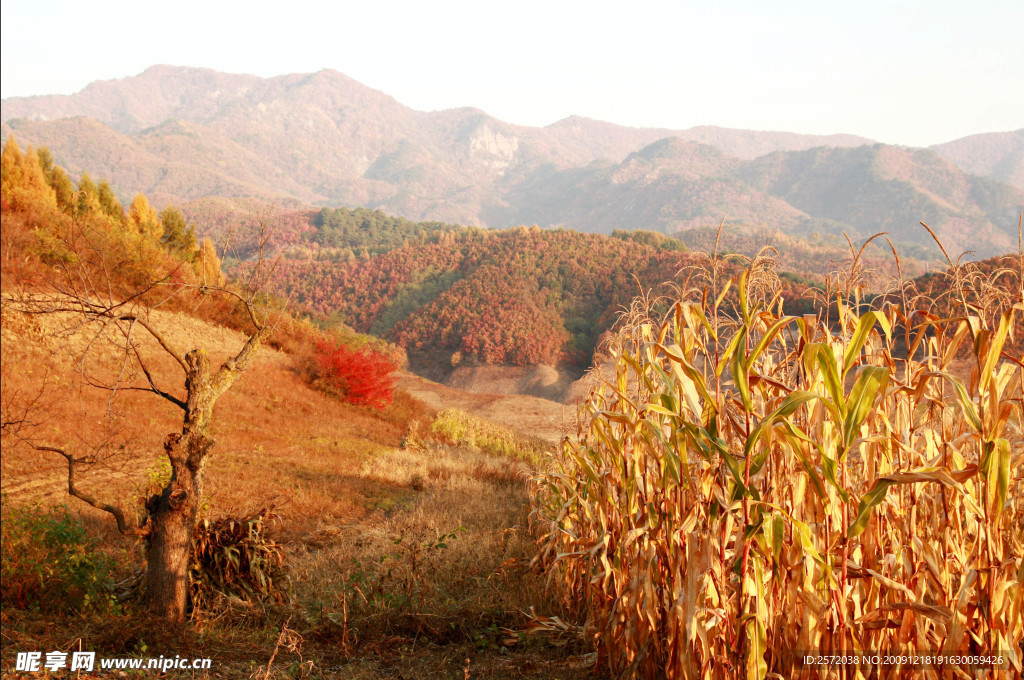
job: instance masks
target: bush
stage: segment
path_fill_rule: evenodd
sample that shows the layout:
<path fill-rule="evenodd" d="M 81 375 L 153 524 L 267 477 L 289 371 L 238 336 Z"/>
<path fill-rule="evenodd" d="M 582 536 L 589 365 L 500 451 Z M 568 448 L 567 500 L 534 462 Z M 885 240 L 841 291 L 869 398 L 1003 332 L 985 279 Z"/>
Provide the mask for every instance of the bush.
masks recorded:
<path fill-rule="evenodd" d="M 115 560 L 99 550 L 100 541 L 88 536 L 81 520 L 71 514 L 66 506 L 58 506 L 48 510 L 31 506 L 5 509 L 2 526 L 2 559 L 0 563 L 0 579 L 3 583 L 0 599 L 4 606 L 50 612 L 84 612 L 88 610 L 106 612 L 117 608 L 117 603 L 112 591 Z"/>
<path fill-rule="evenodd" d="M 534 464 L 538 462 L 543 454 L 551 447 L 543 440 L 516 432 L 508 428 L 487 421 L 455 408 L 446 408 L 438 413 L 431 425 L 431 432 L 445 443 L 475 447 L 489 454 L 521 459 Z"/>
<path fill-rule="evenodd" d="M 387 355 L 367 347 L 355 349 L 340 343 L 336 345 L 328 341 L 321 341 L 316 345 L 314 384 L 318 383 L 332 391 L 336 392 L 346 401 L 355 405 L 370 406 L 381 409 L 390 404 L 393 397 L 394 382 L 393 373 L 398 367 Z"/>

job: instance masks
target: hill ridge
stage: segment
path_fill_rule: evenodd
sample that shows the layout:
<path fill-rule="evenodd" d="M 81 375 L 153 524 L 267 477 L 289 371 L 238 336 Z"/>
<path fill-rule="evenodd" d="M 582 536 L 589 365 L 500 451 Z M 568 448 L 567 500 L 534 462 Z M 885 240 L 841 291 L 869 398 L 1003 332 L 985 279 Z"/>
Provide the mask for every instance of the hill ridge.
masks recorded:
<path fill-rule="evenodd" d="M 725 220 L 798 234 L 847 231 L 857 237 L 885 223 L 897 241 L 925 242 L 917 223 L 924 219 L 943 236 L 975 232 L 979 254 L 998 252 L 1011 239 L 1017 211 L 1024 207 L 1024 190 L 993 181 L 974 179 L 954 164 L 939 164 L 928 152 L 879 144 L 851 135 L 817 136 L 702 126 L 680 131 L 626 127 L 573 115 L 544 127 L 516 126 L 471 106 L 423 113 L 334 69 L 264 78 L 203 69 L 158 65 L 130 78 L 92 83 L 75 95 L 5 99 L 2 136 L 50 148 L 56 161 L 75 175 L 87 168 L 109 179 L 124 201 L 140 190 L 162 204 L 218 195 L 301 202 L 317 206 L 365 206 L 408 218 L 482 226 L 533 224 L 605 233 L 618 229 L 652 229 L 670 233 Z M 762 175 L 773 162 L 790 167 L 791 180 L 776 188 Z M 1014 157 L 992 151 L 1002 136 L 984 142 L 995 159 L 986 166 L 1003 173 Z M 882 167 L 857 161 L 856 153 L 874 153 Z M 968 155 L 975 141 L 943 150 Z M 803 195 L 796 187 L 817 187 L 815 196 Z M 100 121 L 88 125 L 70 114 Z M 829 185 L 820 176 L 844 179 Z"/>

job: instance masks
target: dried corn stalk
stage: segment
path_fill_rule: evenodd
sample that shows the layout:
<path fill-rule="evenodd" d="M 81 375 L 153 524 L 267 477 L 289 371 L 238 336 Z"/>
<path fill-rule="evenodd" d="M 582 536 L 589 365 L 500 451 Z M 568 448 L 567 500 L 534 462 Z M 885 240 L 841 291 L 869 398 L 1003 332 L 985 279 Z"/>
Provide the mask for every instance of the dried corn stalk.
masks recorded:
<path fill-rule="evenodd" d="M 1024 474 L 1024 363 L 1005 348 L 1016 316 L 1024 315 L 1020 287 L 1024 256 L 1006 295 L 982 309 L 965 290 L 964 271 L 953 268 L 950 289 L 960 311 L 940 316 L 936 300 L 926 300 L 902 283 L 877 309 L 863 311 L 855 263 L 830 293 L 835 319 L 785 316 L 762 257 L 721 287 L 716 259 L 707 270 L 705 285 L 674 301 L 662 317 L 652 319 L 651 304 L 637 304 L 626 319 L 614 353 L 615 369 L 583 404 L 577 437 L 566 438 L 534 485 L 535 515 L 542 523 L 541 560 L 568 604 L 579 609 L 597 646 L 599 662 L 620 678 L 879 677 L 905 672 L 907 665 L 866 663 L 830 669 L 799 663 L 804 654 L 1000 654 L 1004 662 L 991 676 L 1021 673 L 1024 630 Z M 976 667 L 948 665 L 919 668 L 920 677 L 979 677 Z M 955 358 L 966 351 L 971 360 L 970 378 L 960 379 L 952 371 Z"/>

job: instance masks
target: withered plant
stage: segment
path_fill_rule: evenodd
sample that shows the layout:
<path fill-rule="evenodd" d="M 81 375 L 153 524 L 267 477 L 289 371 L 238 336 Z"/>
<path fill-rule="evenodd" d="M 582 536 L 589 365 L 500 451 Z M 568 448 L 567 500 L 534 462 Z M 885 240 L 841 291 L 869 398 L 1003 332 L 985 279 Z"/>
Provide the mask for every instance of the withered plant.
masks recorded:
<path fill-rule="evenodd" d="M 190 564 L 190 585 L 193 613 L 210 608 L 218 596 L 234 597 L 242 601 L 283 603 L 289 599 L 289 581 L 285 570 L 284 547 L 268 535 L 270 524 L 281 519 L 269 508 L 264 508 L 241 517 L 226 517 L 215 520 L 204 519 L 197 523 Z"/>
<path fill-rule="evenodd" d="M 966 265 L 949 267 L 945 287 L 948 299 L 925 298 L 902 280 L 871 309 L 862 298 L 860 249 L 830 287 L 832 317 L 785 315 L 763 254 L 736 276 L 722 281 L 717 252 L 702 271 L 686 278 L 667 312 L 654 315 L 645 301 L 628 310 L 618 341 L 610 346 L 615 369 L 582 405 L 577 433 L 550 455 L 534 486 L 535 517 L 541 529 L 541 562 L 564 601 L 581 615 L 582 630 L 597 646 L 598 662 L 617 678 L 696 678 L 832 677 L 864 678 L 907 672 L 908 665 L 802 666 L 803 655 L 933 653 L 1000 657 L 990 674 L 1021 674 L 1024 631 L 1024 413 L 1022 356 L 1008 349 L 1015 316 L 1024 315 L 1024 251 L 1019 266 L 988 276 Z M 977 677 L 977 668 L 952 662 L 916 668 L 922 677 Z M 959 352 L 970 357 L 969 377 L 952 369 Z"/>

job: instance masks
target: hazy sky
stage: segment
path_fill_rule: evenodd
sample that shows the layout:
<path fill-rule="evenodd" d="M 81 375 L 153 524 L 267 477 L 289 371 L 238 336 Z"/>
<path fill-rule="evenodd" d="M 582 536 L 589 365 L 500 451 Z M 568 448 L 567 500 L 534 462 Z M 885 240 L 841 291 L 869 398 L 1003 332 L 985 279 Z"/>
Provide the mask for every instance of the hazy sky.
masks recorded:
<path fill-rule="evenodd" d="M 928 2 L 737 0 L 730 2 L 545 2 L 381 1 L 169 2 L 6 0 L 0 6 L 0 86 L 2 97 L 75 92 L 94 80 L 132 76 L 155 64 L 190 65 L 267 76 L 334 68 L 421 111 L 473 105 L 514 124 L 546 125 L 573 114 L 629 125 L 683 129 L 699 125 L 820 133 L 847 132 L 894 144 L 929 145 L 971 134 L 1024 128 L 1024 3 L 1019 0 L 935 0 Z"/>

